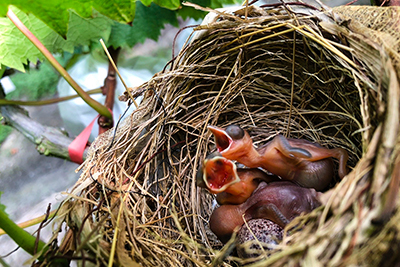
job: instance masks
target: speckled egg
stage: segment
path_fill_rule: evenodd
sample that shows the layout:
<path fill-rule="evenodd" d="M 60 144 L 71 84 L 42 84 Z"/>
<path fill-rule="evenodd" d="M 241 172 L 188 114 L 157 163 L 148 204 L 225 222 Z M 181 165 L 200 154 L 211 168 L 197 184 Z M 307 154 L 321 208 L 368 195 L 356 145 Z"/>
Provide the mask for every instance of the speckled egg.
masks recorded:
<path fill-rule="evenodd" d="M 262 245 L 265 252 L 270 250 L 279 243 L 283 236 L 283 228 L 271 221 L 266 219 L 252 219 L 242 226 L 237 235 L 238 241 L 237 251 L 239 256 L 243 258 L 251 258 L 259 256 L 262 252 L 262 250 L 258 243 L 259 242 L 255 242 L 256 238 Z M 252 244 L 244 244 L 249 241 L 253 241 Z"/>

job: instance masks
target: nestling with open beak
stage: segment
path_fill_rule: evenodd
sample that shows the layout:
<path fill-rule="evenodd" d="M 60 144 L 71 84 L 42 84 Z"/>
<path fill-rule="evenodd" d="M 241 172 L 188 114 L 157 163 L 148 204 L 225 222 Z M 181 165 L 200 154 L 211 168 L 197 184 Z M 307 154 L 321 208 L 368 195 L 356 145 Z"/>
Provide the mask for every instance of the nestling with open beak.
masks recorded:
<path fill-rule="evenodd" d="M 245 203 L 238 205 L 223 205 L 213 211 L 209 222 L 210 228 L 217 236 L 224 243 L 228 241 L 235 229 L 236 229 L 244 224 L 244 220 L 248 221 L 254 219 L 267 219 L 277 224 L 283 228 L 296 217 L 303 213 L 308 213 L 320 205 L 318 198 L 321 193 L 316 192 L 314 188 L 305 188 L 286 181 L 274 182 L 269 184 L 262 182 Z"/>
<path fill-rule="evenodd" d="M 241 181 L 237 173 L 236 169 L 236 165 L 231 161 L 221 156 L 221 153 L 216 152 L 207 156 L 202 165 L 198 171 L 196 175 L 196 180 L 197 186 L 208 189 L 212 194 L 217 194 L 226 190 L 230 186 Z"/>
<path fill-rule="evenodd" d="M 298 139 L 286 138 L 281 135 L 277 136 L 258 150 L 254 148 L 252 140 L 247 132 L 235 124 L 224 129 L 213 126 L 207 126 L 214 135 L 218 152 L 225 158 L 239 162 L 250 168 L 255 168 L 260 167 L 274 174 L 279 176 L 284 180 L 289 180 L 301 186 L 322 190 L 326 188 L 332 180 L 334 173 L 334 166 L 331 157 L 339 159 L 339 175 L 341 179 L 347 174 L 347 166 L 348 154 L 344 149 L 340 148 L 328 149 L 316 144 L 303 139 Z"/>
<path fill-rule="evenodd" d="M 197 185 L 200 187 L 206 188 L 212 193 L 217 194 L 217 201 L 220 205 L 227 204 L 240 204 L 246 201 L 257 187 L 261 181 L 268 182 L 279 181 L 280 179 L 276 176 L 266 174 L 265 172 L 257 168 L 237 168 L 233 162 L 224 158 L 217 152 L 211 154 L 204 160 L 203 164 L 197 173 Z"/>

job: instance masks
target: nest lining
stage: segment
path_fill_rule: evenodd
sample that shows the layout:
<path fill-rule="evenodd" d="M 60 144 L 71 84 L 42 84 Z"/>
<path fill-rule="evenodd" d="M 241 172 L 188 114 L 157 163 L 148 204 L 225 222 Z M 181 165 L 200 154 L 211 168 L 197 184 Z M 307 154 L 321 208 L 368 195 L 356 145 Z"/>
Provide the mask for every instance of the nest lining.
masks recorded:
<path fill-rule="evenodd" d="M 386 177 L 390 177 L 396 156 L 380 157 L 387 170 L 378 180 L 373 180 L 374 174 L 373 160 L 377 154 L 383 126 L 386 131 L 397 133 L 398 125 L 382 126 L 391 111 L 386 103 L 390 86 L 396 83 L 394 70 L 385 51 L 375 43 L 339 24 L 329 15 L 302 7 L 298 13 L 281 7 L 266 9 L 252 8 L 247 18 L 239 15 L 220 15 L 217 21 L 196 30 L 203 30 L 196 39 L 188 43 L 171 65 L 169 70 L 156 75 L 140 88 L 145 97 L 139 108 L 128 117 L 118 128 L 99 137 L 92 146 L 81 177 L 73 193 L 80 192 L 80 196 L 64 205 L 68 227 L 78 230 L 76 255 L 94 255 L 98 265 L 106 264 L 111 256 L 117 265 L 130 266 L 135 263 L 147 266 L 228 265 L 247 262 L 229 254 L 233 244 L 223 246 L 208 229 L 208 219 L 213 209 L 213 196 L 195 186 L 195 174 L 202 160 L 215 149 L 211 136 L 206 129 L 207 125 L 227 126 L 235 123 L 248 130 L 256 145 L 261 145 L 280 133 L 290 137 L 307 139 L 327 147 L 342 147 L 349 152 L 349 165 L 353 170 L 350 175 L 326 193 L 325 206 L 295 220 L 292 225 L 299 225 L 284 239 L 276 254 L 254 265 L 274 264 L 279 265 L 315 261 L 322 265 L 348 262 L 360 264 L 364 259 L 357 254 L 367 249 L 363 246 L 370 235 L 360 231 L 373 228 L 372 221 L 379 207 L 377 200 L 385 196 L 387 185 Z M 397 238 L 375 237 L 390 244 Z M 365 192 L 375 189 L 373 198 Z"/>

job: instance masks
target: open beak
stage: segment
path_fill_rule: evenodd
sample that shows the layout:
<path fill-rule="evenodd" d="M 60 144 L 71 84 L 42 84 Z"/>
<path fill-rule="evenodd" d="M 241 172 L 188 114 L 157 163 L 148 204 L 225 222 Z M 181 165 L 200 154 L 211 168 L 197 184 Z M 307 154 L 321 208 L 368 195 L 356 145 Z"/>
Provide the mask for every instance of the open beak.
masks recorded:
<path fill-rule="evenodd" d="M 230 147 L 233 142 L 233 139 L 228 135 L 224 129 L 214 126 L 207 126 L 207 128 L 211 131 L 214 136 L 215 141 L 218 152 L 222 153 L 229 150 Z"/>
<path fill-rule="evenodd" d="M 236 165 L 231 161 L 221 156 L 217 156 L 210 159 L 205 159 L 202 169 L 203 183 L 199 183 L 199 176 L 198 179 L 198 184 L 204 185 L 211 193 L 216 194 L 224 191 L 228 187 L 240 181 L 240 179 L 237 173 Z"/>

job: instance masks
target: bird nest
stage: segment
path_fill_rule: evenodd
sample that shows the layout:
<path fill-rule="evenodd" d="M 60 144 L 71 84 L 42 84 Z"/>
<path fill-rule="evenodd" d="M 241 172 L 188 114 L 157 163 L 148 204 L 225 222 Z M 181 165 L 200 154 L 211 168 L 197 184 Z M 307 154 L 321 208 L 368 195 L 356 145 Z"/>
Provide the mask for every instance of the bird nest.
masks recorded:
<path fill-rule="evenodd" d="M 310 266 L 389 265 L 396 260 L 396 252 L 400 247 L 400 212 L 397 208 L 400 173 L 399 110 L 400 100 L 398 54 L 389 35 L 371 40 L 372 29 L 348 18 L 340 9 L 323 12 L 305 4 L 289 5 L 276 4 L 272 6 L 243 8 L 231 13 L 215 13 L 214 19 L 195 28 L 193 37 L 168 66 L 169 70 L 158 73 L 152 79 L 122 96 L 126 101 L 143 94 L 140 106 L 112 130 L 98 137 L 92 145 L 81 176 L 61 210 L 60 222 L 66 222 L 69 230 L 58 251 L 99 265 L 114 264 L 118 266 L 204 266 L 213 265 L 234 266 L 250 263 L 256 266 L 300 264 Z M 208 221 L 213 209 L 214 196 L 196 185 L 196 172 L 204 158 L 215 149 L 214 140 L 206 125 L 228 126 L 238 124 L 249 132 L 256 146 L 263 144 L 278 134 L 296 138 L 303 138 L 330 148 L 340 147 L 348 151 L 350 173 L 341 181 L 337 176 L 322 198 L 322 206 L 308 214 L 296 218 L 287 226 L 282 242 L 272 251 L 264 251 L 257 258 L 242 259 L 237 256 L 233 239 L 224 246 L 209 229 Z"/>

